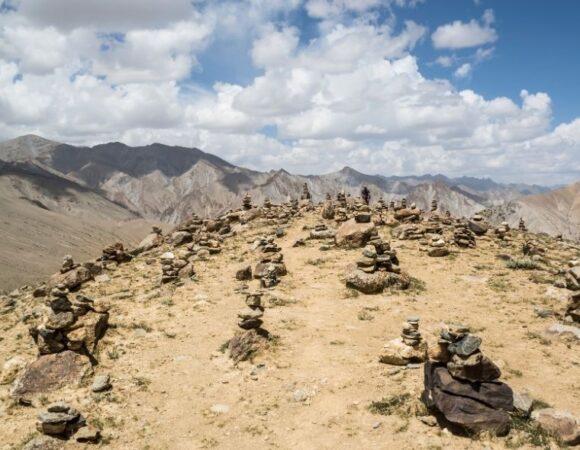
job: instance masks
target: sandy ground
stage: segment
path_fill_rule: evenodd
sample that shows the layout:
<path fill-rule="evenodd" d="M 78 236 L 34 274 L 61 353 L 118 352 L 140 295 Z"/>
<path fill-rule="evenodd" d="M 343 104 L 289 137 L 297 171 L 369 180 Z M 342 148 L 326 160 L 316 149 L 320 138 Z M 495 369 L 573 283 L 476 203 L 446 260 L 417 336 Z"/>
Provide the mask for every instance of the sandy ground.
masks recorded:
<path fill-rule="evenodd" d="M 503 379 L 516 391 L 527 390 L 535 398 L 580 415 L 580 353 L 578 343 L 545 334 L 546 327 L 555 322 L 555 318 L 541 319 L 534 314 L 534 305 L 562 309 L 566 292 L 530 279 L 530 271 L 511 271 L 494 256 L 498 253 L 519 254 L 519 246 L 500 249 L 492 239 L 478 239 L 478 247 L 444 258 L 428 258 L 417 241 L 393 241 L 404 271 L 425 282 L 425 291 L 357 296 L 345 288 L 342 278 L 345 268 L 357 259 L 360 250 L 319 250 L 320 241 L 307 241 L 307 247 L 292 248 L 293 241 L 307 235 L 302 225 L 317 223 L 318 217 L 308 214 L 288 227 L 286 236 L 276 241 L 282 248 L 289 273 L 272 293 L 279 301 L 267 303 L 263 326 L 278 338 L 251 362 L 240 363 L 237 368 L 220 349 L 236 332 L 236 313 L 243 305 L 243 296 L 236 292 L 235 269 L 242 263 L 256 262 L 259 255 L 251 250 L 247 238 L 273 228 L 251 229 L 225 243 L 223 252 L 206 262 L 196 262 L 197 279 L 179 287 L 159 286 L 160 269 L 158 259 L 147 265 L 147 259 L 160 255 L 161 248 L 113 271 L 109 282 L 91 284 L 82 290 L 86 295 L 111 299 L 111 328 L 100 345 L 98 373 L 110 373 L 115 388 L 107 394 L 91 394 L 89 388 L 47 395 L 43 403 L 64 398 L 88 416 L 89 421 L 103 428 L 103 447 L 114 449 L 451 449 L 507 448 L 509 442 L 501 438 L 478 440 L 456 437 L 438 427 L 429 427 L 412 415 L 376 415 L 367 410 L 370 403 L 386 397 L 408 393 L 416 400 L 422 390 L 423 370 L 399 370 L 377 362 L 383 343 L 397 336 L 407 315 L 420 315 L 422 335 L 433 345 L 443 321 L 463 322 L 483 338 L 482 350 L 502 367 Z M 8 386 L 0 386 L 0 449 L 18 448 L 33 436 L 35 417 L 42 406 L 25 407 L 13 404 L 7 395 Z M 34 355 L 35 350 L 24 326 L 11 315 L 1 324 L 0 364 L 16 353 Z M 563 259 L 576 255 L 555 249 L 548 254 Z M 390 229 L 380 228 L 381 235 L 390 240 Z M 360 320 L 362 310 L 369 320 Z"/>

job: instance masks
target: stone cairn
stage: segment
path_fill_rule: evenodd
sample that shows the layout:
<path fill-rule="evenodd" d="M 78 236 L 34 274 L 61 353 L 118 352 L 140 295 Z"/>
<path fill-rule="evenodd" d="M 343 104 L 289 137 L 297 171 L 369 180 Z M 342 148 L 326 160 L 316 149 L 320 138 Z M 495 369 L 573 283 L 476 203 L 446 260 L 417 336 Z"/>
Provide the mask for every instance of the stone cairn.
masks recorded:
<path fill-rule="evenodd" d="M 86 426 L 86 420 L 76 409 L 65 403 L 56 403 L 48 406 L 47 411 L 40 412 L 38 416 L 37 430 L 43 434 L 51 436 L 57 436 L 67 439 L 82 427 Z"/>
<path fill-rule="evenodd" d="M 283 276 L 287 274 L 287 270 L 283 260 L 283 255 L 281 252 L 281 248 L 274 242 L 274 238 L 272 237 L 267 239 L 262 238 L 258 241 L 258 245 L 254 244 L 255 248 L 260 248 L 262 255 L 259 262 L 256 266 L 253 273 L 253 277 L 260 280 L 261 286 L 264 288 L 269 288 L 279 284 L 279 277 Z"/>
<path fill-rule="evenodd" d="M 408 318 L 406 322 L 404 323 L 400 337 L 387 342 L 379 359 L 381 363 L 396 365 L 402 365 L 415 364 L 425 362 L 428 358 L 428 347 L 427 342 L 423 339 L 419 330 L 419 318 L 414 316 Z"/>
<path fill-rule="evenodd" d="M 355 210 L 354 217 L 356 223 L 371 223 L 371 213 L 368 204 L 359 202 L 357 201 L 354 206 Z"/>
<path fill-rule="evenodd" d="M 457 246 L 464 248 L 474 248 L 476 245 L 475 236 L 473 232 L 469 228 L 467 224 L 461 223 L 457 224 L 454 230 L 454 241 Z"/>
<path fill-rule="evenodd" d="M 431 212 L 433 212 L 437 211 L 438 207 L 438 203 L 436 199 L 433 199 L 431 203 Z"/>
<path fill-rule="evenodd" d="M 332 198 L 330 193 L 326 193 L 326 198 L 325 196 L 326 201 L 330 201 L 328 202 L 332 201 Z"/>
<path fill-rule="evenodd" d="M 400 207 L 403 209 L 406 209 L 407 207 L 407 202 L 406 198 L 402 198 Z"/>
<path fill-rule="evenodd" d="M 161 283 L 164 284 L 173 282 L 180 278 L 190 277 L 194 275 L 193 269 L 193 265 L 184 259 L 178 258 L 176 256 L 173 252 L 166 252 L 162 254 L 160 259 L 162 272 Z"/>
<path fill-rule="evenodd" d="M 499 226 L 494 229 L 494 233 L 496 237 L 500 240 L 506 240 L 510 238 L 508 236 L 510 231 L 510 227 L 508 223 L 506 222 L 502 222 Z"/>
<path fill-rule="evenodd" d="M 63 258 L 63 262 L 60 270 L 61 274 L 63 274 L 79 267 L 79 264 L 75 264 L 72 256 L 70 255 L 65 255 Z"/>
<path fill-rule="evenodd" d="M 263 204 L 263 208 L 268 209 L 272 208 L 272 204 L 270 198 L 268 197 L 267 196 L 264 200 Z"/>
<path fill-rule="evenodd" d="M 348 206 L 345 194 L 342 192 L 337 193 L 337 199 L 338 207 L 334 209 L 334 220 L 338 223 L 344 222 L 348 220 L 347 209 Z"/>
<path fill-rule="evenodd" d="M 247 293 L 245 301 L 246 307 L 238 312 L 238 326 L 240 330 L 228 343 L 229 356 L 236 362 L 247 360 L 253 355 L 260 346 L 263 340 L 268 337 L 268 332 L 262 328 L 263 322 L 262 318 L 264 311 L 261 301 L 262 292 L 255 292 L 251 293 Z"/>
<path fill-rule="evenodd" d="M 580 323 L 580 292 L 576 292 L 571 294 L 570 295 L 566 307 L 565 318 L 575 323 Z"/>
<path fill-rule="evenodd" d="M 388 209 L 388 207 L 383 197 L 381 196 L 378 201 L 378 209 L 380 212 L 387 211 Z"/>
<path fill-rule="evenodd" d="M 311 196 L 307 183 L 304 183 L 303 185 L 303 189 L 301 197 L 301 200 L 311 200 Z"/>
<path fill-rule="evenodd" d="M 390 201 L 389 208 L 391 211 L 395 210 L 396 206 L 395 207 L 395 203 L 394 201 Z"/>
<path fill-rule="evenodd" d="M 441 235 L 437 234 L 431 236 L 431 240 L 430 238 L 429 245 L 430 249 L 428 251 L 428 256 L 433 257 L 443 257 L 449 255 L 450 252 L 447 246 L 445 241 Z"/>
<path fill-rule="evenodd" d="M 346 275 L 346 287 L 355 289 L 366 294 L 374 294 L 382 292 L 385 288 L 390 287 L 401 289 L 408 289 L 410 281 L 408 277 L 401 274 L 399 263 L 395 250 L 391 248 L 389 243 L 383 241 L 375 231 L 364 248 L 362 256 L 356 263 L 356 269 Z"/>
<path fill-rule="evenodd" d="M 71 302 L 68 297 L 69 291 L 61 286 L 52 289 L 46 303 L 48 310 L 37 325 L 31 327 L 29 331 L 37 346 L 40 354 L 47 354 L 58 353 L 67 349 L 82 353 L 92 354 L 95 350 L 98 342 L 104 335 L 108 325 L 108 307 L 103 304 L 97 304 L 91 299 L 81 294 L 77 295 L 75 300 Z"/>
<path fill-rule="evenodd" d="M 122 243 L 116 243 L 110 246 L 109 246 L 102 250 L 102 255 L 100 259 L 102 261 L 106 264 L 106 263 L 113 262 L 119 264 L 131 261 L 133 257 L 126 251 Z"/>
<path fill-rule="evenodd" d="M 525 222 L 523 218 L 520 218 L 518 226 L 519 231 L 524 232 L 528 231 L 527 230 Z"/>
<path fill-rule="evenodd" d="M 507 385 L 498 381 L 501 375 L 500 369 L 486 356 L 480 350 L 481 338 L 469 333 L 468 327 L 457 324 L 448 326 L 441 331 L 437 347 L 430 349 L 429 354 L 431 360 L 425 364 L 425 389 L 421 398 L 430 411 L 444 419 L 454 429 L 475 433 L 486 431 L 503 436 L 509 432 L 511 421 L 509 413 L 513 410 L 513 392 Z"/>
<path fill-rule="evenodd" d="M 251 200 L 252 200 L 250 195 L 248 194 L 250 193 L 246 193 L 243 198 L 242 202 L 242 206 L 243 210 L 248 210 L 252 209 L 252 204 Z"/>
<path fill-rule="evenodd" d="M 264 313 L 264 309 L 261 304 L 261 293 L 248 293 L 245 302 L 247 307 L 238 312 L 238 316 L 239 320 L 238 325 L 242 330 L 260 329 L 263 323 L 262 318 Z"/>

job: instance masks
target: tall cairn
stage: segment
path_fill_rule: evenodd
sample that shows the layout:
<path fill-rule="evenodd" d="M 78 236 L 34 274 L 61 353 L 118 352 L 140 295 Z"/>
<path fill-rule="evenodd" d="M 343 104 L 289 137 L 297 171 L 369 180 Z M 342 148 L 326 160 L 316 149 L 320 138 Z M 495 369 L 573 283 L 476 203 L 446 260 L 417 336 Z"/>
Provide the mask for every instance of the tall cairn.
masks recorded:
<path fill-rule="evenodd" d="M 518 227 L 520 231 L 524 232 L 528 231 L 527 230 L 525 223 L 526 222 L 522 219 L 524 218 L 520 218 Z"/>
<path fill-rule="evenodd" d="M 303 186 L 303 191 L 301 196 L 301 200 L 311 200 L 311 196 L 307 183 L 304 183 Z"/>
<path fill-rule="evenodd" d="M 438 207 L 438 203 L 436 199 L 433 199 L 431 203 L 431 212 L 433 212 L 437 211 Z"/>
<path fill-rule="evenodd" d="M 243 196 L 242 205 L 244 210 L 248 210 L 252 209 L 252 206 L 251 197 L 248 192 Z"/>

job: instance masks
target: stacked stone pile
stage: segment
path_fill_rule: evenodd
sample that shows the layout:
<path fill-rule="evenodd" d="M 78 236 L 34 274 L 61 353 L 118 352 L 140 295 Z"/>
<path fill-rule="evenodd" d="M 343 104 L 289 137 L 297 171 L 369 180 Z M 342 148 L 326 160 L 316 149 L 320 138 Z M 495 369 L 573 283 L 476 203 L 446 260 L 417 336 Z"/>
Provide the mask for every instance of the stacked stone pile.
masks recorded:
<path fill-rule="evenodd" d="M 268 238 L 264 244 L 259 246 L 262 255 L 259 262 L 256 266 L 253 273 L 254 278 L 259 279 L 267 278 L 266 287 L 272 287 L 268 285 L 279 277 L 287 274 L 287 270 L 283 260 L 283 255 L 279 246 L 274 242 L 273 238 Z"/>
<path fill-rule="evenodd" d="M 436 199 L 433 199 L 431 202 L 431 212 L 433 212 L 437 211 L 438 207 L 438 203 Z"/>
<path fill-rule="evenodd" d="M 383 212 L 388 211 L 388 206 L 385 201 L 383 197 L 381 196 L 378 201 L 378 206 L 377 208 L 379 212 Z"/>
<path fill-rule="evenodd" d="M 484 221 L 482 215 L 477 214 L 472 217 L 472 219 L 468 221 L 468 227 L 472 232 L 478 236 L 485 235 L 490 227 L 488 223 Z"/>
<path fill-rule="evenodd" d="M 303 188 L 301 196 L 301 200 L 311 200 L 311 196 L 307 183 L 303 183 Z"/>
<path fill-rule="evenodd" d="M 263 208 L 268 209 L 272 208 L 272 204 L 270 198 L 268 197 L 267 196 L 264 200 L 263 204 Z"/>
<path fill-rule="evenodd" d="M 122 243 L 116 243 L 107 247 L 102 250 L 102 257 L 99 259 L 105 263 L 112 262 L 119 264 L 131 261 L 133 257 L 127 252 Z"/>
<path fill-rule="evenodd" d="M 476 245 L 475 236 L 473 232 L 469 228 L 467 224 L 463 223 L 459 223 L 455 226 L 454 235 L 454 241 L 457 246 L 464 248 L 474 248 Z"/>
<path fill-rule="evenodd" d="M 262 318 L 264 313 L 264 309 L 262 305 L 262 292 L 251 292 L 246 294 L 245 303 L 245 307 L 238 312 L 238 326 L 240 329 L 228 343 L 229 356 L 236 362 L 247 360 L 262 346 L 264 341 L 269 335 L 267 331 L 262 328 L 263 322 Z"/>
<path fill-rule="evenodd" d="M 497 435 L 504 435 L 509 432 L 511 421 L 509 413 L 513 410 L 513 391 L 505 384 L 500 382 L 501 371 L 494 362 L 480 351 L 481 339 L 469 333 L 469 328 L 461 325 L 451 325 L 442 330 L 437 346 L 428 353 L 431 359 L 425 366 L 425 389 L 421 398 L 428 408 L 434 413 L 442 417 L 454 429 L 476 433 L 484 431 L 491 432 Z"/>
<path fill-rule="evenodd" d="M 375 232 L 371 237 L 363 250 L 362 255 L 356 263 L 356 268 L 347 274 L 346 279 L 346 286 L 357 290 L 366 294 L 373 294 L 382 292 L 386 287 L 392 287 L 400 289 L 404 289 L 408 288 L 410 282 L 408 276 L 402 274 L 399 265 L 399 261 L 395 250 L 391 249 L 390 244 L 382 240 Z"/>
<path fill-rule="evenodd" d="M 395 211 L 394 216 L 395 219 L 404 223 L 415 222 L 420 222 L 421 218 L 422 211 L 413 204 L 411 208 L 401 208 Z"/>
<path fill-rule="evenodd" d="M 397 228 L 398 233 L 397 237 L 401 240 L 416 240 L 423 239 L 425 235 L 425 229 L 421 225 L 411 224 L 403 225 Z"/>
<path fill-rule="evenodd" d="M 331 228 L 324 224 L 316 224 L 313 230 L 310 231 L 309 239 L 330 239 L 334 238 L 336 234 L 336 230 Z"/>
<path fill-rule="evenodd" d="M 508 240 L 509 238 L 510 227 L 508 223 L 506 222 L 502 222 L 499 226 L 494 229 L 494 233 L 497 238 L 501 240 Z"/>
<path fill-rule="evenodd" d="M 523 218 L 520 218 L 518 226 L 519 231 L 524 232 L 528 231 L 527 230 L 527 228 L 525 222 Z"/>
<path fill-rule="evenodd" d="M 436 234 L 431 236 L 431 240 L 430 238 L 429 245 L 430 249 L 428 251 L 428 256 L 433 257 L 443 257 L 449 255 L 449 250 L 446 242 L 441 235 Z"/>
<path fill-rule="evenodd" d="M 71 255 L 65 255 L 63 258 L 63 262 L 60 271 L 63 274 L 69 271 L 76 269 L 79 265 L 74 263 L 73 258 Z"/>
<path fill-rule="evenodd" d="M 162 254 L 160 259 L 162 272 L 161 283 L 164 284 L 176 281 L 178 279 L 189 278 L 194 275 L 193 265 L 185 259 L 176 257 L 176 255 L 172 252 L 166 252 Z"/>
<path fill-rule="evenodd" d="M 427 342 L 423 339 L 419 330 L 419 318 L 414 316 L 408 318 L 406 322 L 404 323 L 400 337 L 392 340 L 386 343 L 380 356 L 379 361 L 386 364 L 397 365 L 403 365 L 421 363 L 427 360 L 428 356 L 428 347 Z"/>
<path fill-rule="evenodd" d="M 246 193 L 243 198 L 242 202 L 242 206 L 243 210 L 248 210 L 252 209 L 252 200 L 250 195 L 248 194 L 250 193 Z"/>
<path fill-rule="evenodd" d="M 239 320 L 238 325 L 241 329 L 246 330 L 256 329 L 261 328 L 263 323 L 262 318 L 264 311 L 264 309 L 261 304 L 261 293 L 249 293 L 246 297 L 245 303 L 247 307 L 238 312 L 238 316 Z"/>
<path fill-rule="evenodd" d="M 52 288 L 46 303 L 48 309 L 38 324 L 31 327 L 29 331 L 39 349 L 40 354 L 58 353 L 67 349 L 82 353 L 92 354 L 95 350 L 98 342 L 103 336 L 108 326 L 108 306 L 102 303 L 98 304 L 93 300 L 83 295 L 77 295 L 74 301 L 69 300 L 68 290 L 63 287 Z"/>
<path fill-rule="evenodd" d="M 65 403 L 56 403 L 48 406 L 47 411 L 39 412 L 37 426 L 38 431 L 44 434 L 52 436 L 59 436 L 67 438 L 74 434 L 77 430 L 86 425 L 85 418 L 76 409 Z"/>

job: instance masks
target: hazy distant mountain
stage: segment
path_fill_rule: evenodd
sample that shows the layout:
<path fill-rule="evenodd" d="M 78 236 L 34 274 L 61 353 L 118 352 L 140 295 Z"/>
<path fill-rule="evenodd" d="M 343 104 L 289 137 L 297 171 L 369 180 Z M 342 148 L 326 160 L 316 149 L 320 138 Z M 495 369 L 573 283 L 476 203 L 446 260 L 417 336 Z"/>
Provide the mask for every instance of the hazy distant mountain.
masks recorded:
<path fill-rule="evenodd" d="M 300 196 L 302 184 L 306 182 L 315 201 L 323 200 L 328 192 L 334 197 L 340 190 L 357 197 L 363 184 L 369 186 L 374 202 L 382 196 L 387 202 L 407 197 L 421 207 L 428 208 L 432 198 L 437 198 L 441 207 L 458 216 L 468 216 L 481 209 L 530 193 L 546 192 L 547 188 L 523 185 L 502 185 L 491 180 L 465 177 L 450 179 L 442 175 L 398 176 L 366 175 L 348 167 L 330 174 L 305 176 L 293 175 L 283 170 L 259 172 L 235 166 L 220 158 L 197 149 L 156 144 L 140 147 L 130 147 L 119 142 L 87 147 L 78 147 L 56 143 L 33 136 L 26 136 L 0 145 L 0 157 L 10 161 L 21 160 L 34 160 L 37 165 L 99 192 L 109 199 L 146 218 L 175 223 L 194 213 L 209 216 L 240 206 L 242 196 L 248 191 L 256 204 L 268 197 L 275 202 L 283 202 Z"/>
<path fill-rule="evenodd" d="M 519 219 L 523 218 L 528 229 L 533 232 L 545 232 L 552 235 L 561 234 L 567 238 L 580 240 L 580 182 L 542 194 L 526 196 L 489 209 L 484 212 L 493 222 L 507 221 L 512 226 L 517 226 Z"/>

